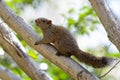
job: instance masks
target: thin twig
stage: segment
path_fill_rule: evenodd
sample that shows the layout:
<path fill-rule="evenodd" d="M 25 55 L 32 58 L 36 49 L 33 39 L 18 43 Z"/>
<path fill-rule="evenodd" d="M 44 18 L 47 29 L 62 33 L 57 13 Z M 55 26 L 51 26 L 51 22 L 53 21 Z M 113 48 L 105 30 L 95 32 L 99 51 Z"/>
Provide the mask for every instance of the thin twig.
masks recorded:
<path fill-rule="evenodd" d="M 113 67 L 104 74 L 100 76 L 99 77 L 99 78 L 103 78 L 104 77 L 115 68 L 118 63 L 120 63 L 120 59 Z"/>

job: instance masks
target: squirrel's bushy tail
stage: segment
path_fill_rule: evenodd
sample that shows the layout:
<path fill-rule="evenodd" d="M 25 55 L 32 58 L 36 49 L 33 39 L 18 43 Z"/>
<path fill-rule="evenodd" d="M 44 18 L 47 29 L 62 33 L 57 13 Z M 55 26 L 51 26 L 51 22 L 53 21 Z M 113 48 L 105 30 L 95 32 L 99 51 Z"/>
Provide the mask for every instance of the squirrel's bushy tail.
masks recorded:
<path fill-rule="evenodd" d="M 76 53 L 74 53 L 74 56 L 80 61 L 91 66 L 95 68 L 101 68 L 106 66 L 110 64 L 113 60 L 112 58 L 102 57 L 97 57 L 93 55 L 86 52 L 84 52 L 80 50 Z"/>

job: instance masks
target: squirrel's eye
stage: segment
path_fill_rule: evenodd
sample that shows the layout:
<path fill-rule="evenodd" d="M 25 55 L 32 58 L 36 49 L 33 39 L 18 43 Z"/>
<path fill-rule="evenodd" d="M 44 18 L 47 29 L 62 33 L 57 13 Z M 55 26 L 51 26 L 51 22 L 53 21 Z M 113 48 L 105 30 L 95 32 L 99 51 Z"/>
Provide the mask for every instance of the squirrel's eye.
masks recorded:
<path fill-rule="evenodd" d="M 45 22 L 45 20 L 41 20 L 44 22 Z"/>

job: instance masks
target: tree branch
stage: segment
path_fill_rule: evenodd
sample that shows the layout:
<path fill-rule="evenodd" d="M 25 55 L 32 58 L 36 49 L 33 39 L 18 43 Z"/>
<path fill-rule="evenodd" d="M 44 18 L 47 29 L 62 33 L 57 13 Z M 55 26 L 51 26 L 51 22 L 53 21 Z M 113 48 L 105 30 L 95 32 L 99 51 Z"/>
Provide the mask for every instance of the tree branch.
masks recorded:
<path fill-rule="evenodd" d="M 10 27 L 24 39 L 29 45 L 40 53 L 46 58 L 50 61 L 52 62 L 62 69 L 66 72 L 72 77 L 77 80 L 78 75 L 79 73 L 79 78 L 82 80 L 98 80 L 98 78 L 96 77 L 81 66 L 74 61 L 72 59 L 60 56 L 61 57 L 56 56 L 55 53 L 57 52 L 52 46 L 48 45 L 41 45 L 43 44 L 36 46 L 34 44 L 36 41 L 38 37 L 38 36 L 35 31 L 30 27 L 32 26 L 29 26 L 25 23 L 23 19 L 19 17 L 5 4 L 3 0 L 1 0 L 0 3 L 0 15 L 1 17 L 9 26 Z"/>
<path fill-rule="evenodd" d="M 33 61 L 27 54 L 25 50 L 21 44 L 16 37 L 8 27 L 3 25 L 2 23 L 0 26 L 0 44 L 3 48 L 16 62 L 19 66 L 20 67 L 25 71 L 25 74 L 26 72 L 28 76 L 33 80 L 41 80 L 39 79 L 44 80 L 51 80 L 43 71 L 39 69 L 38 65 L 36 65 Z"/>
<path fill-rule="evenodd" d="M 20 77 L 19 77 L 16 75 L 12 73 L 13 72 L 8 69 L 2 66 L 0 66 L 0 78 L 3 80 L 21 80 Z"/>
<path fill-rule="evenodd" d="M 120 21 L 116 18 L 118 17 L 114 15 L 109 6 L 107 2 L 106 1 L 108 0 L 89 0 L 95 11 L 103 25 L 108 34 L 108 37 L 113 44 L 115 44 L 119 51 L 120 51 L 120 22 L 119 24 Z"/>

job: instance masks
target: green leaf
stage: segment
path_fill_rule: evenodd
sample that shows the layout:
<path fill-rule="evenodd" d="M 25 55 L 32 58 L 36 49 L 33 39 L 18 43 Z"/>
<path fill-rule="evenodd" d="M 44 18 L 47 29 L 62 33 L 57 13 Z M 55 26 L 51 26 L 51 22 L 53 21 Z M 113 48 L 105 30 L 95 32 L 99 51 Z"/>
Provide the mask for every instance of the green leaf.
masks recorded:
<path fill-rule="evenodd" d="M 72 8 L 67 12 L 69 13 L 73 13 L 75 11 L 74 8 Z"/>
<path fill-rule="evenodd" d="M 74 24 L 75 24 L 75 20 L 71 18 L 68 19 L 68 24 L 71 24 L 69 25 Z"/>
<path fill-rule="evenodd" d="M 28 52 L 28 55 L 35 59 L 38 59 L 38 55 L 36 54 L 35 54 L 34 50 L 30 49 Z"/>

